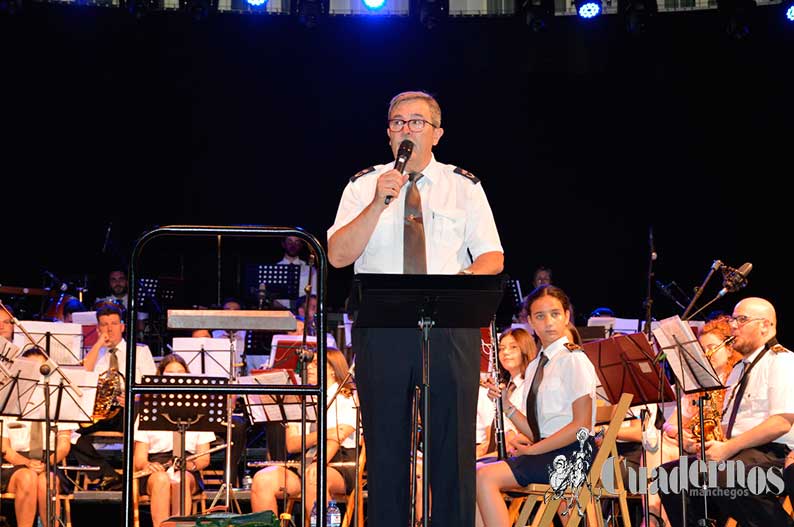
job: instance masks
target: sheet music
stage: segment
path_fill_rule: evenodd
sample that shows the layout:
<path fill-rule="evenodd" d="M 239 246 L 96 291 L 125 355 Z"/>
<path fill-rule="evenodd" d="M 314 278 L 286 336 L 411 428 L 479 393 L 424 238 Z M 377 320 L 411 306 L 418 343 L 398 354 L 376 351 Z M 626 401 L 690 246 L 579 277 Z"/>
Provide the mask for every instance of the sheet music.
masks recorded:
<path fill-rule="evenodd" d="M 701 345 L 695 336 L 689 324 L 683 321 L 677 315 L 660 321 L 657 328 L 653 329 L 653 333 L 663 352 L 667 353 L 667 358 L 675 375 L 681 382 L 681 390 L 687 394 L 703 390 L 709 390 L 723 387 L 716 372 L 710 362 L 706 357 Z"/>
<path fill-rule="evenodd" d="M 61 386 L 62 375 L 59 370 L 54 370 L 49 378 L 50 404 L 50 419 L 65 422 L 91 422 L 95 402 L 98 373 L 86 371 L 83 367 L 72 367 L 62 366 L 61 370 L 71 383 L 79 388 L 82 393 L 82 397 L 78 396 L 73 387 L 65 383 Z M 31 420 L 45 420 L 46 412 L 44 378 L 38 374 L 39 381 L 22 414 L 22 419 Z M 60 397 L 60 406 L 56 403 Z M 37 374 L 39 365 L 37 364 Z"/>
<path fill-rule="evenodd" d="M 39 371 L 40 363 L 29 359 L 19 358 L 9 365 L 3 365 L 8 374 L 0 375 L 0 414 L 19 417 L 22 413 L 22 409 L 27 407 L 40 375 Z M 18 379 L 14 383 L 14 378 Z"/>
<path fill-rule="evenodd" d="M 253 422 L 272 421 L 300 421 L 302 413 L 301 396 L 293 395 L 249 394 L 245 397 L 250 416 Z M 291 384 L 297 384 L 297 380 L 292 370 L 276 369 L 250 376 L 245 376 L 238 379 L 238 384 L 280 385 Z M 316 421 L 316 399 L 312 396 L 307 396 L 306 417 L 307 421 Z"/>
<path fill-rule="evenodd" d="M 19 351 L 19 347 L 12 342 L 7 340 L 5 337 L 0 336 L 0 361 L 3 358 L 8 359 L 12 359 L 18 355 Z"/>
<path fill-rule="evenodd" d="M 230 376 L 230 344 L 228 339 L 216 338 L 178 338 L 173 338 L 172 345 L 173 351 L 184 358 L 188 366 L 189 374 L 205 374 L 228 377 Z"/>
<path fill-rule="evenodd" d="M 46 333 L 51 333 L 49 355 L 58 365 L 69 364 L 77 364 L 81 363 L 83 337 L 81 324 L 35 321 L 22 321 L 21 325 L 26 329 L 33 339 L 35 344 L 46 351 Z M 18 346 L 23 353 L 31 344 L 23 332 L 19 331 L 14 333 L 14 344 Z"/>

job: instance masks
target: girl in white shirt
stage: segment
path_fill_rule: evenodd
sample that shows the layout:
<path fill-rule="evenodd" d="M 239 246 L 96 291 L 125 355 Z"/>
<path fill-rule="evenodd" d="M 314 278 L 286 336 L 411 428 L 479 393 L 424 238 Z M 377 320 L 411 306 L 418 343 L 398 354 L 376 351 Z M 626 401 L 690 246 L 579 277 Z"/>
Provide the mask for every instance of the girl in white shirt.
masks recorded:
<path fill-rule="evenodd" d="M 494 396 L 502 396 L 506 415 L 521 433 L 529 438 L 530 444 L 518 446 L 516 457 L 477 467 L 477 506 L 487 527 L 500 527 L 509 524 L 508 511 L 501 494 L 503 490 L 525 486 L 531 483 L 549 483 L 549 469 L 556 457 L 562 454 L 567 459 L 580 450 L 577 432 L 583 428 L 592 435 L 595 415 L 595 393 L 597 380 L 594 368 L 580 347 L 568 342 L 566 328 L 570 318 L 570 302 L 564 292 L 555 286 L 543 285 L 534 290 L 528 297 L 529 320 L 542 346 L 536 358 L 529 365 L 525 374 L 524 401 L 530 393 L 538 366 L 543 368 L 543 377 L 537 388 L 537 437 L 526 416 L 536 408 L 515 407 L 499 389 L 491 389 Z M 587 440 L 592 448 L 592 436 Z"/>
<path fill-rule="evenodd" d="M 170 516 L 179 513 L 179 493 L 180 483 L 172 481 L 163 464 L 174 459 L 173 432 L 159 431 L 139 430 L 137 421 L 134 433 L 134 471 L 148 469 L 152 474 L 142 477 L 139 483 L 140 493 L 150 495 L 153 527 L 160 527 L 161 523 Z M 211 461 L 208 454 L 187 462 L 185 503 L 190 504 L 190 496 L 201 491 L 203 486 L 199 471 L 207 467 Z M 207 452 L 216 435 L 212 432 L 189 432 L 185 433 L 185 450 L 192 454 Z M 157 370 L 157 375 L 176 375 L 190 373 L 183 358 L 175 353 L 163 358 Z"/>
<path fill-rule="evenodd" d="M 352 384 L 347 382 L 327 411 L 327 458 L 330 462 L 355 461 L 355 432 L 357 421 Z M 301 490 L 301 481 L 298 473 L 282 466 L 271 466 L 259 470 L 253 478 L 251 502 L 253 512 L 268 510 L 278 513 L 278 499 L 284 498 L 284 488 L 288 496 L 298 496 Z M 327 471 L 327 489 L 326 504 L 332 494 L 346 494 L 353 490 L 355 483 L 355 466 L 337 467 L 328 466 Z M 338 350 L 328 349 L 327 354 L 328 364 L 327 369 L 328 397 L 333 396 L 339 385 L 346 377 L 348 368 L 344 355 Z M 306 473 L 307 478 L 305 504 L 307 516 L 316 500 L 316 463 L 307 464 Z M 289 454 L 299 454 L 301 446 L 300 423 L 289 423 L 286 432 L 286 447 Z M 313 459 L 316 448 L 318 436 L 314 426 L 307 426 L 306 435 L 307 458 Z M 308 384 L 317 384 L 317 366 L 316 357 L 307 369 Z"/>

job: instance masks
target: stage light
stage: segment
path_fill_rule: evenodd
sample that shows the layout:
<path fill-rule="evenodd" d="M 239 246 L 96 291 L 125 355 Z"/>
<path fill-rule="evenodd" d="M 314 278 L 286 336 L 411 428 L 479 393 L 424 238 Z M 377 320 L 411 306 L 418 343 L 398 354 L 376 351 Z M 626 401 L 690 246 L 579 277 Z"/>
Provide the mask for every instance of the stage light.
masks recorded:
<path fill-rule="evenodd" d="M 308 28 L 313 28 L 317 26 L 321 20 L 328 12 L 328 4 L 323 0 L 297 0 L 296 4 L 297 16 L 300 23 Z"/>
<path fill-rule="evenodd" d="M 785 13 L 786 19 L 790 22 L 794 22 L 794 2 L 788 4 L 786 8 Z"/>
<path fill-rule="evenodd" d="M 602 8 L 600 0 L 575 0 L 575 4 L 578 16 L 585 19 L 591 19 L 601 14 Z"/>
<path fill-rule="evenodd" d="M 419 21 L 426 29 L 431 30 L 437 26 L 447 17 L 449 9 L 449 0 L 419 0 L 415 3 Z"/>
<path fill-rule="evenodd" d="M 363 4 L 370 10 L 378 10 L 384 7 L 386 3 L 386 0 L 362 0 Z"/>
<path fill-rule="evenodd" d="M 755 12 L 756 4 L 755 0 L 717 0 L 718 9 L 725 20 L 725 31 L 731 37 L 738 40 L 743 39 L 749 36 L 751 32 L 751 22 Z"/>
<path fill-rule="evenodd" d="M 516 10 L 517 15 L 525 21 L 527 26 L 534 32 L 541 32 L 547 29 L 554 16 L 554 0 L 520 0 Z"/>
<path fill-rule="evenodd" d="M 619 0 L 619 8 L 625 23 L 627 32 L 633 35 L 639 35 L 645 33 L 648 29 L 652 19 L 658 12 L 657 0 Z"/>
<path fill-rule="evenodd" d="M 255 7 L 260 7 L 266 4 L 267 0 L 246 0 L 246 1 L 250 6 Z"/>

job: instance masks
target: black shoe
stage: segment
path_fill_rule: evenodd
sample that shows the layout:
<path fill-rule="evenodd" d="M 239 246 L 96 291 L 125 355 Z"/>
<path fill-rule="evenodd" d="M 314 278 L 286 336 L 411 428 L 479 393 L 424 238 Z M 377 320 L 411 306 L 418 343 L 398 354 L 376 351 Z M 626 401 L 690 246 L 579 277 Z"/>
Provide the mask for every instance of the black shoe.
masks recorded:
<path fill-rule="evenodd" d="M 116 476 L 105 476 L 97 486 L 95 490 L 102 491 L 118 491 L 122 490 L 123 485 L 123 481 L 120 477 Z"/>

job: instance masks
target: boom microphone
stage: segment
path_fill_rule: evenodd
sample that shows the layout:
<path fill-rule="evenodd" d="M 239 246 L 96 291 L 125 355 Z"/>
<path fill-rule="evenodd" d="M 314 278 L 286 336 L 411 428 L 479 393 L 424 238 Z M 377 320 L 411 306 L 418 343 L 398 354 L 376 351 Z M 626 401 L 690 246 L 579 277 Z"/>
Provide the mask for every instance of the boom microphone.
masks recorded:
<path fill-rule="evenodd" d="M 410 139 L 404 139 L 401 143 L 398 149 L 394 169 L 398 171 L 402 174 L 404 173 L 405 165 L 410 158 L 415 144 Z M 387 206 L 393 198 L 393 196 L 386 196 L 385 203 Z"/>
<path fill-rule="evenodd" d="M 731 268 L 726 266 L 723 271 L 724 275 L 723 288 L 718 294 L 719 298 L 730 292 L 735 292 L 741 289 L 747 285 L 747 277 L 751 271 L 753 266 L 750 262 L 746 262 L 738 269 Z"/>

